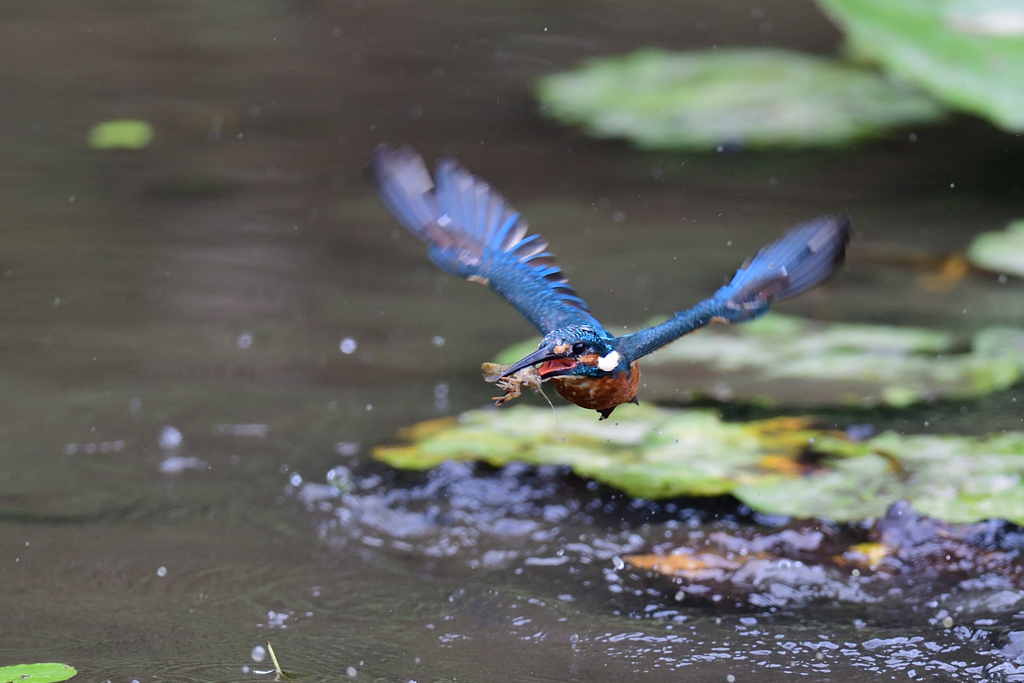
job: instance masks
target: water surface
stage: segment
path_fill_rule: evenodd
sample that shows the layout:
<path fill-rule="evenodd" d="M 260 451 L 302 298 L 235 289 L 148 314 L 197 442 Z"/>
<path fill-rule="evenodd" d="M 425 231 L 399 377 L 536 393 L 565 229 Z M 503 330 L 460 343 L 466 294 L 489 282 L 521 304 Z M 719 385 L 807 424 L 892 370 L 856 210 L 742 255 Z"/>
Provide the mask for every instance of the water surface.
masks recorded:
<path fill-rule="evenodd" d="M 0 324 L 0 664 L 54 660 L 74 664 L 87 680 L 267 680 L 249 653 L 270 638 L 287 669 L 331 679 L 438 680 L 622 680 L 639 673 L 656 680 L 813 676 L 818 680 L 1004 677 L 1015 655 L 1006 638 L 1019 611 L 1012 586 L 939 586 L 893 606 L 853 595 L 811 595 L 770 606 L 674 601 L 674 590 L 653 578 L 616 569 L 615 557 L 682 526 L 711 533 L 766 525 L 728 501 L 676 501 L 670 507 L 636 504 L 560 472 L 454 466 L 432 474 L 398 474 L 370 461 L 369 451 L 404 425 L 485 405 L 493 389 L 480 381 L 479 364 L 533 331 L 486 289 L 441 274 L 373 198 L 362 173 L 368 152 L 381 141 L 413 143 L 429 158 L 452 154 L 498 187 L 551 242 L 571 280 L 601 320 L 626 326 L 686 306 L 712 291 L 747 255 L 791 224 L 822 212 L 849 210 L 857 228 L 848 268 L 827 288 L 785 305 L 785 311 L 828 319 L 929 325 L 959 331 L 1024 321 L 1021 285 L 974 274 L 949 292 L 920 291 L 907 255 L 942 255 L 1019 215 L 1022 142 L 971 118 L 841 152 L 641 154 L 620 143 L 591 141 L 540 120 L 528 92 L 533 78 L 592 57 L 653 45 L 679 49 L 771 45 L 832 55 L 841 37 L 812 6 L 802 2 L 478 3 L 232 1 L 94 2 L 13 2 L 0 9 L 1 176 Z M 973 432 L 1020 427 L 1016 391 L 970 404 L 826 417 L 836 424 Z M 150 120 L 157 136 L 145 151 L 100 152 L 85 148 L 93 124 L 122 116 Z M 349 484 L 345 498 L 326 486 L 341 476 Z M 942 609 L 957 616 L 951 629 L 935 618 Z"/>

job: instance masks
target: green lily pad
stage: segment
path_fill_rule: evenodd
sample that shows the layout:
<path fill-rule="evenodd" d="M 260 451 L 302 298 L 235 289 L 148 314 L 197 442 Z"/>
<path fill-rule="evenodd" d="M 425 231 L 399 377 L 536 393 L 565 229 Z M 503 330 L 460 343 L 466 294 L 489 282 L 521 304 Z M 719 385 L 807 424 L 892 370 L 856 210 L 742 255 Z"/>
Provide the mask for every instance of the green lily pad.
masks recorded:
<path fill-rule="evenodd" d="M 680 389 L 723 399 L 744 398 L 793 405 L 868 405 L 883 404 L 899 407 L 930 400 L 974 397 L 1008 388 L 1019 381 L 1024 371 L 1024 329 L 992 328 L 975 333 L 967 350 L 959 350 L 955 336 L 929 329 L 857 324 L 828 324 L 772 315 L 749 324 L 730 328 L 716 327 L 684 338 L 652 355 L 644 365 L 650 399 L 669 399 L 680 396 Z"/>
<path fill-rule="evenodd" d="M 1024 6 L 1018 0 L 818 0 L 823 9 L 845 32 L 853 52 L 881 63 L 886 70 L 924 89 L 951 107 L 985 117 L 1006 130 L 1018 132 L 1024 130 Z"/>
<path fill-rule="evenodd" d="M 755 148 L 820 146 L 835 147 L 884 134 L 893 128 L 937 121 L 944 115 L 941 106 L 876 73 L 829 59 L 780 50 L 718 50 L 702 52 L 678 53 L 648 49 L 623 57 L 595 59 L 576 71 L 547 76 L 539 81 L 535 90 L 546 114 L 564 123 L 581 125 L 595 137 L 625 137 L 640 147 L 708 150 L 720 145 L 738 144 Z"/>
<path fill-rule="evenodd" d="M 978 235 L 972 242 L 966 253 L 968 260 L 977 267 L 1000 273 L 1005 273 L 1024 278 L 1024 220 L 1018 220 L 1010 223 L 1005 231 L 999 232 L 988 232 Z"/>
<path fill-rule="evenodd" d="M 146 147 L 151 141 L 153 137 L 153 128 L 149 122 L 142 120 L 123 119 L 103 122 L 93 127 L 88 134 L 88 145 L 95 149 L 112 149 L 116 148 L 139 149 Z"/>
<path fill-rule="evenodd" d="M 68 665 L 57 663 L 37 663 L 0 667 L 0 683 L 55 683 L 69 679 L 77 674 L 77 670 Z"/>
<path fill-rule="evenodd" d="M 1024 524 L 1024 433 L 1005 433 L 983 437 L 882 434 L 863 442 L 850 442 L 837 433 L 811 429 L 802 418 L 782 418 L 746 423 L 726 423 L 711 411 L 663 409 L 647 406 L 629 406 L 606 422 L 596 422 L 592 413 L 575 408 L 551 409 L 520 406 L 510 409 L 470 411 L 459 418 L 422 423 L 406 431 L 407 445 L 377 447 L 373 456 L 396 467 L 427 470 L 447 460 L 480 460 L 499 467 L 514 462 L 571 467 L 576 473 L 645 499 L 731 494 L 754 509 L 768 513 L 849 521 L 881 516 L 894 501 L 907 499 L 920 513 L 959 524 L 997 517 Z"/>
<path fill-rule="evenodd" d="M 777 476 L 767 477 L 755 483 L 737 488 L 733 493 L 748 505 L 786 515 L 830 517 L 841 521 L 881 516 L 888 505 L 897 500 L 906 499 L 922 514 L 955 523 L 968 523 L 990 518 L 1005 519 L 1021 524 L 1024 518 L 1024 433 L 1014 432 L 979 438 L 950 435 L 903 435 L 887 432 L 860 444 L 853 444 L 825 436 L 815 442 L 814 451 L 841 456 L 829 458 L 827 468 L 809 477 L 783 479 Z"/>
<path fill-rule="evenodd" d="M 731 493 L 739 484 L 756 479 L 772 469 L 765 459 L 783 452 L 795 459 L 812 432 L 803 432 L 804 422 L 769 420 L 747 424 L 725 423 L 712 411 L 673 411 L 646 405 L 631 409 L 627 420 L 598 422 L 591 413 L 574 407 L 554 410 L 523 406 L 493 411 L 473 411 L 463 414 L 458 421 L 440 420 L 424 423 L 403 434 L 412 441 L 411 445 L 377 448 L 373 456 L 398 468 L 427 470 L 447 460 L 481 460 L 495 466 L 521 461 L 539 465 L 570 465 L 577 474 L 620 488 L 631 495 L 643 498 L 662 498 L 686 495 L 710 496 Z"/>
<path fill-rule="evenodd" d="M 642 360 L 641 400 L 686 401 L 698 396 L 781 405 L 828 405 L 867 406 L 882 404 L 896 407 L 945 398 L 971 398 L 1008 388 L 1024 377 L 1024 328 L 988 328 L 975 333 L 966 349 L 953 334 L 928 329 L 859 324 L 820 323 L 775 313 L 739 326 L 714 326 L 686 336 Z M 500 354 L 497 362 L 510 363 L 536 348 L 536 341 L 522 343 Z"/>

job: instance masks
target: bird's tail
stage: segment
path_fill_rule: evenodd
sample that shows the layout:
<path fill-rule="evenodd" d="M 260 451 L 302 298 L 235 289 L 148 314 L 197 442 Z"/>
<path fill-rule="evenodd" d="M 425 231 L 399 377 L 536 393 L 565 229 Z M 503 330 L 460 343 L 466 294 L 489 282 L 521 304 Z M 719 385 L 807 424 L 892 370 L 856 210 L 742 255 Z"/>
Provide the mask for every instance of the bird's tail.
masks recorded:
<path fill-rule="evenodd" d="M 848 215 L 844 214 L 819 217 L 794 227 L 777 241 L 761 249 L 756 256 L 739 269 L 730 282 L 716 293 L 713 299 L 721 307 L 716 307 L 721 316 L 733 323 L 752 319 L 766 312 L 772 302 L 795 296 L 827 279 L 844 259 L 846 245 L 850 238 L 851 222 Z"/>

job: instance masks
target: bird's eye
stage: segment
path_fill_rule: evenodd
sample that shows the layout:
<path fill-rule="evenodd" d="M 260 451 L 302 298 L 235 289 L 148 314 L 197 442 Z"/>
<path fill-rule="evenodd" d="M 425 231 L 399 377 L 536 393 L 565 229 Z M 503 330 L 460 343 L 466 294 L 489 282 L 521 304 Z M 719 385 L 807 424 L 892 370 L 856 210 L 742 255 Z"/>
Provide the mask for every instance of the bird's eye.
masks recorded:
<path fill-rule="evenodd" d="M 582 342 L 578 342 L 573 345 L 572 350 L 573 354 L 582 354 L 586 348 L 586 344 Z"/>

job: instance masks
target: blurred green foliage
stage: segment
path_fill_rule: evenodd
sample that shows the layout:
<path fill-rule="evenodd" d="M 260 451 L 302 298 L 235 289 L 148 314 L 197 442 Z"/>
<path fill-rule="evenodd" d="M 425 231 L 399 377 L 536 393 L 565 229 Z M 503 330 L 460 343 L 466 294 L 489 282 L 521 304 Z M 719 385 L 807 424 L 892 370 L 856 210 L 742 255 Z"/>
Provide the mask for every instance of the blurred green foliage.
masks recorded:
<path fill-rule="evenodd" d="M 939 99 L 947 106 L 984 117 L 1008 131 L 1024 132 L 1024 4 L 1018 0 L 818 0 L 819 4 L 846 34 L 849 47 L 854 56 L 878 63 L 889 73 L 904 79 Z"/>
<path fill-rule="evenodd" d="M 999 273 L 1011 274 L 1020 277 L 1024 277 L 1024 220 L 1017 220 L 1009 224 L 1005 231 L 983 233 L 975 237 L 967 251 L 966 256 L 971 263 L 978 267 Z"/>
<path fill-rule="evenodd" d="M 882 136 L 894 128 L 938 121 L 944 110 L 932 101 L 872 71 L 828 59 L 781 50 L 763 49 L 673 53 L 660 50 L 643 50 L 627 56 L 592 60 L 576 71 L 546 76 L 535 87 L 544 113 L 564 123 L 581 125 L 594 137 L 625 137 L 640 147 L 712 150 L 724 144 L 756 148 L 848 145 L 862 139 Z"/>

